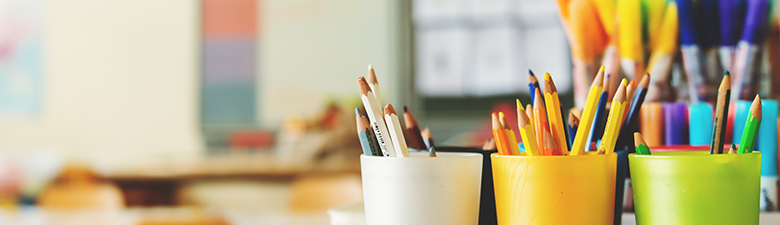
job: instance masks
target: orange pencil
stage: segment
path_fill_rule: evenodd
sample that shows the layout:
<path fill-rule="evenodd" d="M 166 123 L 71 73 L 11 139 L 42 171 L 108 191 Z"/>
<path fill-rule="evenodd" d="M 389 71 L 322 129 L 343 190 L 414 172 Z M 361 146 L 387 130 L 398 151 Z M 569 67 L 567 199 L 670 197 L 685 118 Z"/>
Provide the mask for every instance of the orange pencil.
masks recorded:
<path fill-rule="evenodd" d="M 495 140 L 496 146 L 499 154 L 504 155 L 511 155 L 510 150 L 507 145 L 507 136 L 505 132 L 504 128 L 499 119 L 497 113 L 493 112 L 491 115 L 493 136 Z"/>
<path fill-rule="evenodd" d="M 544 133 L 549 131 L 547 119 L 547 115 L 545 109 L 544 103 L 542 101 L 542 95 L 539 89 L 535 89 L 536 94 L 535 95 L 533 111 L 534 111 L 534 116 L 535 133 L 538 134 L 536 138 L 537 138 L 537 144 L 539 145 L 537 149 L 545 149 L 545 137 Z M 544 153 L 539 153 L 546 155 L 551 155 L 552 153 L 545 150 Z"/>

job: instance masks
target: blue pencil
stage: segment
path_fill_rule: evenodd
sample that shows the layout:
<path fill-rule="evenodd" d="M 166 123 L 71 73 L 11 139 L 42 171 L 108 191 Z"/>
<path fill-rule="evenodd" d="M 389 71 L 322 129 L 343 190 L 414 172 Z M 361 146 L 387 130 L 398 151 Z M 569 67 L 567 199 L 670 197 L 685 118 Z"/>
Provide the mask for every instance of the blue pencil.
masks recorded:
<path fill-rule="evenodd" d="M 721 64 L 724 70 L 728 71 L 732 70 L 735 49 L 738 41 L 739 41 L 742 31 L 742 27 L 744 22 L 745 6 L 744 0 L 719 0 L 718 3 L 720 22 L 720 40 L 721 42 L 720 53 Z"/>
<path fill-rule="evenodd" d="M 733 66 L 733 73 L 735 81 L 732 93 L 732 101 L 739 99 L 751 99 L 758 93 L 758 82 L 760 74 L 760 69 L 762 50 L 762 46 L 765 39 L 769 24 L 768 22 L 770 6 L 770 0 L 748 0 L 744 26 L 741 39 L 738 43 Z"/>
<path fill-rule="evenodd" d="M 588 137 L 587 146 L 584 147 L 589 151 L 592 146 L 591 143 L 598 141 L 603 135 L 603 133 L 607 115 L 605 111 L 606 106 L 608 99 L 608 92 L 609 88 L 608 83 L 610 76 L 611 75 L 607 74 L 604 79 L 603 91 L 599 99 L 599 104 L 594 115 L 593 124 L 590 131 L 590 136 Z"/>

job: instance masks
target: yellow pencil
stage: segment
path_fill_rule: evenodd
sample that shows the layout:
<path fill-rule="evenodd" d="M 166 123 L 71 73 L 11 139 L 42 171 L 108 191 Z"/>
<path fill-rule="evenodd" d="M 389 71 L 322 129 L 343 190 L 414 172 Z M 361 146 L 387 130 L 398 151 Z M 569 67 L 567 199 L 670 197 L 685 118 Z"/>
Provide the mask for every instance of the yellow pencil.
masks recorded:
<path fill-rule="evenodd" d="M 523 141 L 524 147 L 525 145 L 526 155 L 531 156 L 536 156 L 540 155 L 538 151 L 538 146 L 536 142 L 536 136 L 533 125 L 527 115 L 525 110 L 523 109 L 522 104 L 519 99 L 516 99 L 517 106 L 518 122 L 519 132 Z"/>
<path fill-rule="evenodd" d="M 511 127 L 508 123 L 503 112 L 499 112 L 499 119 L 507 137 L 507 148 L 508 152 L 512 155 L 518 155 L 520 154 L 517 140 L 514 132 Z"/>
<path fill-rule="evenodd" d="M 620 84 L 612 101 L 612 105 L 603 136 L 601 140 L 601 145 L 598 151 L 599 154 L 609 154 L 614 152 L 615 143 L 622 124 L 622 120 L 626 105 L 625 95 L 626 83 L 626 79 L 623 79 Z"/>
<path fill-rule="evenodd" d="M 644 71 L 643 47 L 641 18 L 642 14 L 641 9 L 641 5 L 639 0 L 627 0 L 625 1 L 617 1 L 617 8 L 618 26 L 617 31 L 619 39 L 618 42 L 618 48 L 621 59 L 621 67 L 625 73 L 626 77 L 633 78 L 642 78 L 634 76 L 642 76 Z"/>
<path fill-rule="evenodd" d="M 580 120 L 580 125 L 577 130 L 572 146 L 570 155 L 578 155 L 583 153 L 586 146 L 588 146 L 586 142 L 589 135 L 594 118 L 595 112 L 598 106 L 600 97 L 603 89 L 602 82 L 605 71 L 605 67 L 602 65 L 593 82 L 588 96 L 587 101 Z"/>
<path fill-rule="evenodd" d="M 545 84 L 545 94 L 544 94 L 550 129 L 555 142 L 560 151 L 564 155 L 569 155 L 568 146 L 564 129 L 565 125 L 564 121 L 562 118 L 561 112 L 560 101 L 558 95 L 557 89 L 550 74 L 545 72 L 544 76 Z"/>

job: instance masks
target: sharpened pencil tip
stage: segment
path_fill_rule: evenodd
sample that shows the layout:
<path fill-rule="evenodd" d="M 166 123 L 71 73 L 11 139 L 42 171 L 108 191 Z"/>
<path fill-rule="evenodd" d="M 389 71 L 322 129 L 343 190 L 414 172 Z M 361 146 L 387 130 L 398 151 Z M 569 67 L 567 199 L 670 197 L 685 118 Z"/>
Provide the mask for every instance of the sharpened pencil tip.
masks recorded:
<path fill-rule="evenodd" d="M 522 104 L 520 100 L 518 99 L 516 99 L 516 103 L 517 107 L 519 110 L 523 110 L 524 111 L 523 105 Z"/>
<path fill-rule="evenodd" d="M 529 75 L 534 76 L 536 75 L 531 71 L 533 70 L 529 69 L 528 70 Z"/>
<path fill-rule="evenodd" d="M 724 76 L 730 76 L 730 72 L 729 71 L 725 71 Z"/>
<path fill-rule="evenodd" d="M 356 107 L 355 109 L 355 113 L 356 115 L 360 115 L 360 111 L 359 108 Z"/>
<path fill-rule="evenodd" d="M 599 71 L 600 72 L 606 71 L 605 70 L 605 65 L 601 65 Z"/>
<path fill-rule="evenodd" d="M 409 111 L 407 106 L 405 105 L 404 105 L 403 109 L 406 114 L 408 111 Z"/>

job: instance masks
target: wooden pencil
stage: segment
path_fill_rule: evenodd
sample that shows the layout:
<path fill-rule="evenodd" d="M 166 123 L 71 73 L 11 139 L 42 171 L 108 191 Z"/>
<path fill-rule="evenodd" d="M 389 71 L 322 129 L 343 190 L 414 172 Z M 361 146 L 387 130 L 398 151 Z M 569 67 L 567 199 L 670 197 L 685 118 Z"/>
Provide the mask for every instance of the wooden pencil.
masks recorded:
<path fill-rule="evenodd" d="M 409 157 L 409 154 L 405 138 L 396 112 L 393 106 L 389 102 L 384 109 L 384 118 L 387 124 L 388 128 L 395 151 L 397 157 Z"/>
<path fill-rule="evenodd" d="M 503 112 L 499 112 L 499 119 L 504 130 L 507 138 L 507 147 L 509 154 L 514 155 L 518 155 L 520 154 L 519 149 L 518 142 L 515 134 L 508 122 Z"/>
<path fill-rule="evenodd" d="M 569 143 L 569 145 L 572 145 L 574 141 L 575 136 L 580 123 L 580 117 L 575 114 L 573 110 L 570 110 L 568 118 L 568 127 L 570 135 L 570 138 L 568 139 Z"/>
<path fill-rule="evenodd" d="M 640 132 L 635 132 L 633 133 L 634 137 L 635 149 L 637 154 L 642 155 L 651 155 L 650 149 L 649 148 L 647 144 L 644 140 Z"/>
<path fill-rule="evenodd" d="M 549 155 L 562 155 L 562 154 L 559 148 L 557 147 L 555 142 L 549 130 L 544 130 L 544 138 L 545 142 L 544 144 L 545 152 L 549 152 Z"/>
<path fill-rule="evenodd" d="M 511 155 L 507 145 L 507 136 L 503 126 L 501 123 L 497 113 L 493 112 L 491 115 L 492 129 L 493 135 L 496 145 L 499 154 L 504 155 Z"/>
<path fill-rule="evenodd" d="M 367 117 L 368 117 L 373 131 L 375 135 L 383 155 L 386 157 L 394 157 L 396 156 L 393 144 L 389 135 L 387 126 L 383 118 L 383 114 L 380 106 L 364 77 L 358 77 L 358 85 L 363 105 L 366 110 Z"/>
<path fill-rule="evenodd" d="M 728 153 L 729 154 L 737 154 L 737 150 L 736 150 L 737 148 L 735 144 L 733 142 L 730 146 Z"/>
<path fill-rule="evenodd" d="M 718 92 L 717 101 L 714 115 L 712 140 L 710 148 L 710 154 L 723 154 L 723 146 L 725 143 L 726 132 L 725 131 L 728 118 L 729 106 L 730 102 L 731 86 L 730 74 L 727 70 L 722 79 Z"/>
<path fill-rule="evenodd" d="M 436 151 L 434 147 L 431 147 L 428 149 L 429 157 L 437 157 Z"/>
<path fill-rule="evenodd" d="M 370 63 L 368 66 L 368 74 L 366 78 L 367 82 L 376 99 L 378 104 L 381 105 L 381 100 L 379 86 L 377 78 L 374 70 L 372 65 Z"/>
<path fill-rule="evenodd" d="M 741 139 L 739 146 L 738 153 L 751 153 L 754 147 L 755 142 L 762 118 L 762 107 L 761 100 L 757 94 L 750 108 L 750 110 L 743 131 Z"/>
<path fill-rule="evenodd" d="M 587 98 L 585 107 L 582 114 L 580 125 L 577 130 L 576 135 L 572 135 L 574 138 L 570 155 L 578 155 L 584 153 L 585 149 L 590 147 L 590 143 L 586 143 L 588 140 L 591 128 L 593 124 L 597 109 L 599 106 L 599 98 L 602 93 L 602 82 L 604 79 L 605 67 L 602 65 L 593 82 Z"/>
<path fill-rule="evenodd" d="M 529 91 L 532 102 L 535 98 L 535 89 L 539 89 L 541 88 L 538 80 L 534 73 L 533 73 L 531 69 L 528 70 L 528 71 Z M 543 103 L 544 105 L 544 99 L 542 99 Z"/>
<path fill-rule="evenodd" d="M 426 147 L 430 148 L 435 146 L 433 137 L 432 136 L 430 129 L 427 127 L 421 130 L 421 136 L 422 136 L 425 143 L 426 143 Z"/>
<path fill-rule="evenodd" d="M 532 104 L 527 104 L 525 108 L 525 111 L 528 117 L 532 124 L 533 124 L 533 121 L 535 121 L 533 106 Z M 533 101 L 535 99 L 532 99 L 532 103 Z"/>
<path fill-rule="evenodd" d="M 545 99 L 548 123 L 551 133 L 558 149 L 562 155 L 569 155 L 568 146 L 568 142 L 566 139 L 565 125 L 561 113 L 560 101 L 558 95 L 557 89 L 549 72 L 544 74 L 545 86 L 545 90 L 544 97 Z"/>
<path fill-rule="evenodd" d="M 599 104 L 594 115 L 594 119 L 593 124 L 590 131 L 587 143 L 588 147 L 593 145 L 597 143 L 602 137 L 605 129 L 605 125 L 607 118 L 606 106 L 609 100 L 609 85 L 610 75 L 605 72 L 605 76 L 603 80 L 601 97 L 600 95 L 599 100 Z"/>
<path fill-rule="evenodd" d="M 406 130 L 411 140 L 408 141 L 409 146 L 416 149 L 420 150 L 424 150 L 426 147 L 423 139 L 417 122 L 415 118 L 408 109 L 408 107 L 404 105 L 404 121 Z"/>
<path fill-rule="evenodd" d="M 494 138 L 491 138 L 484 142 L 484 143 L 482 147 L 483 150 L 490 150 L 497 149 L 496 143 Z"/>
<path fill-rule="evenodd" d="M 523 109 L 522 104 L 519 99 L 516 99 L 517 106 L 518 122 L 519 132 L 523 141 L 525 148 L 526 155 L 531 156 L 539 156 L 538 145 L 536 142 L 536 134 L 534 130 L 534 127 L 530 119 L 527 115 L 525 110 Z"/>
<path fill-rule="evenodd" d="M 622 123 L 623 114 L 625 110 L 626 102 L 625 97 L 626 79 L 623 79 L 620 84 L 612 101 L 612 105 L 605 128 L 603 136 L 601 140 L 601 145 L 598 151 L 601 154 L 609 154 L 614 153 L 617 136 L 619 135 L 620 127 Z"/>
<path fill-rule="evenodd" d="M 364 118 L 360 112 L 359 108 L 355 108 L 356 118 L 357 131 L 360 143 L 365 155 L 368 156 L 382 156 L 381 152 L 378 146 L 377 141 L 372 132 L 369 123 Z"/>
<path fill-rule="evenodd" d="M 535 95 L 533 111 L 534 111 L 534 121 L 535 131 L 537 139 L 538 149 L 543 149 L 544 153 L 539 154 L 550 155 L 553 153 L 546 151 L 550 148 L 545 148 L 545 132 L 548 132 L 549 128 L 547 123 L 547 115 L 544 106 L 542 102 L 542 95 L 539 89 L 535 89 L 536 93 Z"/>
<path fill-rule="evenodd" d="M 632 104 L 627 104 L 626 116 L 624 116 L 623 124 L 622 124 L 617 141 L 616 148 L 622 149 L 622 148 L 634 146 L 632 143 L 632 133 L 639 130 L 639 120 L 641 109 L 649 88 L 651 78 L 650 74 L 646 74 L 638 84 L 632 96 Z M 630 91 L 625 94 L 631 93 Z"/>

